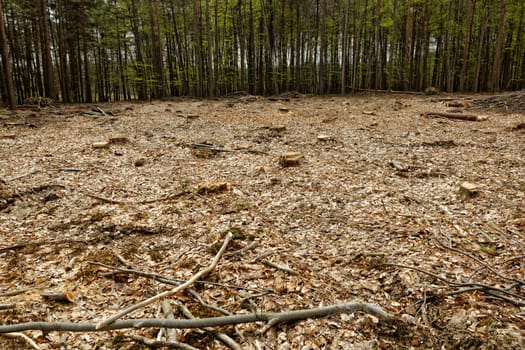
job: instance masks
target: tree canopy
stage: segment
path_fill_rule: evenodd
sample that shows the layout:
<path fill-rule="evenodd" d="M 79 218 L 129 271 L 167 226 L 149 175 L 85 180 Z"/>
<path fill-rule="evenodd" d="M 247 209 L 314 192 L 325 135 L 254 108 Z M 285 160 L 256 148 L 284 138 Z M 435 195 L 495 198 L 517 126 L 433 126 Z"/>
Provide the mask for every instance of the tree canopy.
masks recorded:
<path fill-rule="evenodd" d="M 0 14 L 3 19 L 7 49 L 1 58 L 4 68 L 0 74 L 0 94 L 3 101 L 9 101 L 9 85 L 5 75 L 12 75 L 14 93 L 19 103 L 30 96 L 44 96 L 68 102 L 116 101 L 126 99 L 146 99 L 185 95 L 202 96 L 218 96 L 240 90 L 266 95 L 295 90 L 305 93 L 342 93 L 368 89 L 420 91 L 431 85 L 448 92 L 471 92 L 525 89 L 525 3 L 521 0 L 301 0 L 54 0 L 1 0 Z"/>

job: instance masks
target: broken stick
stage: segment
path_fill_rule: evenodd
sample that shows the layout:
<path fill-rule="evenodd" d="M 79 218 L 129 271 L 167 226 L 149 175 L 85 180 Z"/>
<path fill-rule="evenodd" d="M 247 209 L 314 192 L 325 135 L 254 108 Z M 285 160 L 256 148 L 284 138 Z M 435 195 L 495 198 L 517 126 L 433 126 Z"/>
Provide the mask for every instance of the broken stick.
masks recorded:
<path fill-rule="evenodd" d="M 488 119 L 488 118 L 484 116 L 480 116 L 464 114 L 451 113 L 435 112 L 427 112 L 422 114 L 422 116 L 427 117 L 439 117 L 444 118 L 461 120 L 470 121 L 484 121 Z"/>

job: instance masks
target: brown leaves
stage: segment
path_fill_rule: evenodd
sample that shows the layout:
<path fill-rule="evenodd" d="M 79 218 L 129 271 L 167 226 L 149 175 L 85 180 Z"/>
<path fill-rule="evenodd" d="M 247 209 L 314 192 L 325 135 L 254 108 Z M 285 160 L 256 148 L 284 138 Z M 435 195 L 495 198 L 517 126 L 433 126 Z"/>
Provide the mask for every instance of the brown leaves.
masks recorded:
<path fill-rule="evenodd" d="M 373 302 L 400 313 L 422 326 L 401 337 L 379 332 L 373 319 L 344 316 L 278 326 L 275 338 L 254 336 L 257 326 L 238 326 L 238 332 L 246 331 L 243 347 L 254 349 L 257 341 L 275 349 L 286 343 L 290 348 L 334 346 L 345 347 L 441 347 L 440 339 L 448 336 L 446 321 L 455 315 L 468 315 L 477 310 L 491 310 L 473 321 L 465 332 L 476 335 L 476 340 L 499 341 L 507 335 L 487 330 L 491 319 L 500 329 L 513 329 L 523 321 L 518 308 L 475 291 L 448 297 L 444 282 L 416 271 L 392 267 L 388 263 L 413 266 L 457 282 L 469 279 L 489 285 L 508 286 L 497 274 L 521 280 L 525 269 L 521 242 L 524 238 L 523 183 L 520 175 L 525 173 L 520 132 L 509 132 L 520 116 L 494 113 L 485 123 L 467 123 L 448 119 L 418 118 L 427 110 L 445 111 L 445 104 L 434 104 L 422 96 L 383 96 L 318 98 L 280 100 L 278 105 L 263 99 L 229 108 L 224 101 L 181 100 L 169 107 L 164 101 L 138 105 L 114 118 L 87 118 L 72 110 L 68 118 L 57 118 L 44 109 L 38 121 L 46 127 L 30 129 L 4 123 L 5 135 L 16 131 L 16 139 L 0 137 L 0 250 L 1 292 L 38 287 L 38 291 L 75 291 L 75 303 L 66 305 L 44 301 L 37 292 L 2 297 L 2 304 L 12 304 L 15 308 L 0 311 L 0 318 L 46 320 L 51 316 L 78 321 L 98 319 L 168 288 L 154 279 L 119 273 L 108 275 L 109 269 L 88 265 L 91 260 L 184 280 L 208 262 L 227 231 L 233 233 L 234 241 L 208 282 L 240 286 L 247 290 L 204 284 L 196 286 L 204 301 L 235 313 L 295 309 L 356 299 Z M 299 167 L 280 167 L 277 158 L 291 149 L 307 156 L 307 161 L 299 161 Z M 478 185 L 482 195 L 458 198 L 459 185 L 467 181 Z M 95 344 L 107 335 L 70 336 L 70 345 Z M 214 340 L 194 332 L 181 335 L 206 349 Z M 95 151 L 88 146 L 98 139 L 108 143 L 107 148 Z M 174 297 L 194 308 L 195 299 L 179 293 Z M 155 317 L 155 307 L 139 310 L 135 316 Z M 126 105 L 107 105 L 103 110 L 126 109 Z M 61 185 L 51 192 L 36 189 L 51 185 Z M 16 121 L 25 124 L 24 110 Z M 434 242 L 438 234 L 444 246 Z"/>

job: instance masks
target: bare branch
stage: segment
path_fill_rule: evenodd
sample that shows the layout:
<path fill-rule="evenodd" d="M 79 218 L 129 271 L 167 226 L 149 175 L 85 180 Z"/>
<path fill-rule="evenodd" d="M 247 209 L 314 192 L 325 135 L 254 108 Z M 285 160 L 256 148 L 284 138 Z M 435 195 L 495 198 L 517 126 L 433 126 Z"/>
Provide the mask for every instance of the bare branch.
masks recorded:
<path fill-rule="evenodd" d="M 171 290 L 163 292 L 141 302 L 131 306 L 101 321 L 97 325 L 97 329 L 103 328 L 122 317 L 128 314 L 133 311 L 148 305 L 160 299 L 167 297 L 187 288 L 200 278 L 208 274 L 215 268 L 219 261 L 221 257 L 224 253 L 233 236 L 232 232 L 228 232 L 226 236 L 223 244 L 221 248 L 217 254 L 210 265 L 206 268 L 200 271 L 191 278 L 186 282 L 176 287 Z"/>
<path fill-rule="evenodd" d="M 5 333 L 1 335 L 12 338 L 21 338 L 25 340 L 33 349 L 40 350 L 41 348 L 30 338 L 26 335 L 22 333 L 16 332 L 12 333 Z"/>
<path fill-rule="evenodd" d="M 149 347 L 156 347 L 154 348 L 166 347 L 171 349 L 194 350 L 198 350 L 198 349 L 187 344 L 182 343 L 174 341 L 167 341 L 157 340 L 137 335 L 130 335 L 129 338 L 135 341 L 141 342 Z"/>
<path fill-rule="evenodd" d="M 242 350 L 241 346 L 230 337 L 227 335 L 221 332 L 216 331 L 214 328 L 210 327 L 205 327 L 204 329 L 205 331 L 210 333 L 218 339 L 227 345 L 232 349 L 237 350 Z M 176 302 L 177 305 L 182 312 L 187 318 L 191 319 L 195 319 L 195 318 L 191 312 L 186 306 L 179 302 Z"/>
<path fill-rule="evenodd" d="M 132 328 L 146 328 L 150 327 L 159 328 L 198 328 L 213 327 L 265 321 L 267 322 L 277 319 L 276 323 L 288 322 L 302 320 L 309 318 L 319 318 L 333 315 L 349 313 L 361 312 L 375 316 L 381 321 L 391 321 L 395 318 L 378 306 L 359 302 L 350 302 L 319 308 L 298 310 L 279 313 L 254 313 L 210 318 L 196 319 L 173 320 L 153 319 L 133 319 L 116 321 L 103 327 L 97 327 L 98 324 L 92 323 L 50 322 L 32 322 L 10 325 L 6 325 L 0 326 L 0 334 L 5 333 L 18 332 L 30 330 L 39 330 L 45 333 L 56 331 L 83 332 L 92 332 Z"/>

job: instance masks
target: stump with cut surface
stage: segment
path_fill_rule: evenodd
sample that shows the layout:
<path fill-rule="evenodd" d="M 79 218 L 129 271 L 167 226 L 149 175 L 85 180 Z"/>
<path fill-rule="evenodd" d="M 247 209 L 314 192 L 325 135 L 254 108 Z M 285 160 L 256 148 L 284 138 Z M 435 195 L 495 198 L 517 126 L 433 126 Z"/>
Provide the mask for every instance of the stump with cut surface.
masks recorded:
<path fill-rule="evenodd" d="M 279 165 L 283 167 L 299 166 L 300 161 L 303 157 L 302 153 L 298 152 L 287 152 L 283 154 L 282 154 L 279 159 Z"/>

